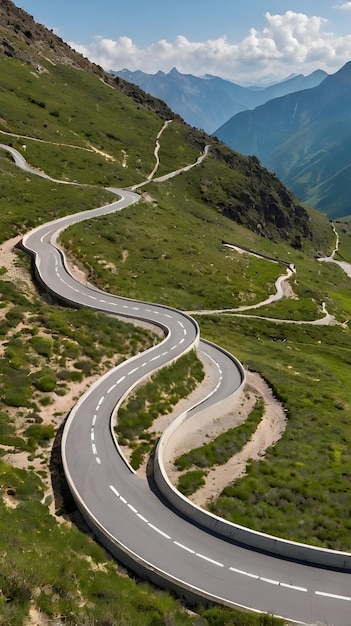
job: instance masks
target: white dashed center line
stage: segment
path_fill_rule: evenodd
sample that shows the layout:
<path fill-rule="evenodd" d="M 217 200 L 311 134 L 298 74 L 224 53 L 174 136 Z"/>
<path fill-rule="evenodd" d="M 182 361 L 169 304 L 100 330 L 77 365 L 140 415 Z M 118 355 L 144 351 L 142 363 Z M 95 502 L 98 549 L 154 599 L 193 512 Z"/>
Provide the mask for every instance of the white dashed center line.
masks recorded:
<path fill-rule="evenodd" d="M 319 596 L 324 596 L 330 598 L 336 599 L 338 600 L 351 601 L 351 597 L 349 596 L 345 596 L 331 593 L 318 591 L 315 591 L 315 594 Z"/>
<path fill-rule="evenodd" d="M 208 557 L 199 553 L 196 553 L 196 556 L 204 560 L 205 560 L 210 563 L 219 567 L 224 567 L 224 565 L 223 564 Z"/>
<path fill-rule="evenodd" d="M 259 579 L 259 576 L 252 574 L 248 572 L 246 572 L 236 568 L 230 567 L 229 570 L 239 574 L 244 575 L 251 578 L 258 579 Z"/>
<path fill-rule="evenodd" d="M 180 548 L 192 554 L 195 554 L 195 551 L 180 543 L 176 541 L 173 542 L 173 543 Z"/>

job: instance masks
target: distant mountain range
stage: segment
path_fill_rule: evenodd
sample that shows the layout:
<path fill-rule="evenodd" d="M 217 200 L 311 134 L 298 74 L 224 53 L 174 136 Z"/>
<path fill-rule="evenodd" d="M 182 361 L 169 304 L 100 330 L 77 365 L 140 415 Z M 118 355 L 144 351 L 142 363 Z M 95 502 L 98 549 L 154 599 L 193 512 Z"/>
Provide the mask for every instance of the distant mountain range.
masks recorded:
<path fill-rule="evenodd" d="M 245 110 L 254 108 L 272 99 L 294 92 L 314 87 L 322 82 L 327 74 L 319 69 L 308 76 L 298 75 L 293 76 L 283 81 L 264 88 L 257 86 L 244 87 L 235 83 L 215 76 L 207 75 L 201 78 L 188 74 L 182 74 L 174 67 L 168 74 L 160 71 L 155 74 L 148 74 L 141 71 L 131 71 L 124 69 L 117 71 L 111 71 L 112 74 L 138 86 L 146 92 L 165 101 L 172 110 L 177 113 L 190 125 L 204 130 L 208 133 L 212 133 L 234 115 Z"/>
<path fill-rule="evenodd" d="M 299 199 L 324 212 L 331 218 L 339 218 L 351 214 L 351 61 L 333 75 L 328 76 L 317 86 L 311 89 L 290 94 L 270 101 L 252 111 L 247 111 L 237 114 L 216 131 L 215 136 L 240 153 L 257 156 L 263 165 L 276 174 Z"/>

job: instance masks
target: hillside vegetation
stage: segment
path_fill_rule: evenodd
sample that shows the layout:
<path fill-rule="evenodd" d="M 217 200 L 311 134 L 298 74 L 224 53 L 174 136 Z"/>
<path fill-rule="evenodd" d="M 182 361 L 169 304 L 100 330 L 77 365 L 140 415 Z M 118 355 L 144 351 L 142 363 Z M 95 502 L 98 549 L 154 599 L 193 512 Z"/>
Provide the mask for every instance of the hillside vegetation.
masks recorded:
<path fill-rule="evenodd" d="M 0 544 L 3 557 L 0 572 L 0 624 L 46 624 L 59 619 L 66 624 L 127 624 L 258 625 L 278 623 L 272 617 L 240 614 L 217 608 L 190 614 L 170 596 L 129 577 L 82 529 L 82 523 L 64 484 L 59 456 L 60 432 L 68 411 L 88 384 L 110 367 L 159 340 L 153 332 L 90 312 L 64 309 L 33 287 L 28 257 L 18 251 L 15 264 L 8 261 L 9 238 L 16 243 L 29 228 L 62 215 L 104 204 L 115 198 L 105 187 L 140 185 L 141 202 L 119 214 L 87 222 L 63 232 L 62 241 L 81 268 L 86 266 L 91 281 L 119 294 L 156 301 L 191 310 L 229 308 L 262 302 L 274 289 L 275 279 L 283 272 L 280 264 L 231 250 L 221 244 L 224 239 L 297 266 L 291 285 L 296 297 L 254 311 L 264 317 L 307 322 L 320 317 L 322 301 L 338 323 L 330 327 L 301 326 L 245 317 L 219 316 L 214 313 L 199 317 L 202 335 L 230 349 L 250 368 L 260 371 L 285 404 L 288 420 L 287 431 L 280 443 L 218 502 L 218 510 L 232 517 L 232 502 L 240 502 L 239 519 L 262 529 L 262 522 L 273 533 L 336 548 L 351 549 L 348 511 L 351 507 L 350 472 L 350 330 L 350 279 L 336 266 L 315 261 L 316 253 L 330 253 L 336 240 L 326 217 L 298 203 L 282 184 L 251 158 L 243 157 L 188 126 L 161 102 L 102 72 L 6 0 L 0 7 L 1 54 L 0 58 L 1 92 L 0 142 L 17 148 L 31 164 L 56 179 L 78 185 L 61 184 L 19 171 L 6 151 L 0 150 L 0 231 L 1 235 L 0 288 L 1 349 L 0 356 Z M 207 143 L 212 145 L 202 164 L 163 183 L 144 182 L 154 167 L 155 141 L 166 119 L 172 119 L 160 138 L 160 175 L 196 161 Z M 350 236 L 346 228 L 341 237 L 346 259 L 351 257 Z"/>
<path fill-rule="evenodd" d="M 259 158 L 263 165 L 273 171 L 294 193 L 298 198 L 328 215 L 332 219 L 345 217 L 350 214 L 350 147 L 351 143 L 350 126 L 350 88 L 351 62 L 347 62 L 338 72 L 325 78 L 318 86 L 272 100 L 254 110 L 240 113 L 232 118 L 216 131 L 216 135 L 233 148 L 245 154 L 254 154 Z"/>

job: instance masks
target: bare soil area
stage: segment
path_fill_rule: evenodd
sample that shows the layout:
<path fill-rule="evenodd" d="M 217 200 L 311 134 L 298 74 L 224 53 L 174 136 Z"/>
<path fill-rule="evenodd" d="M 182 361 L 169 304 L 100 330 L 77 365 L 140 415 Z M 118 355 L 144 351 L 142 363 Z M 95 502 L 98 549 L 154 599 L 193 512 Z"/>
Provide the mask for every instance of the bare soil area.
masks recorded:
<path fill-rule="evenodd" d="M 219 496 L 223 489 L 245 474 L 247 464 L 250 459 L 258 459 L 263 458 L 267 449 L 279 440 L 286 427 L 286 418 L 283 405 L 277 401 L 268 385 L 257 372 L 246 372 L 247 384 L 241 396 L 233 406 L 231 410 L 220 418 L 213 421 L 209 427 L 195 430 L 185 438 L 180 438 L 172 459 L 166 459 L 165 468 L 170 481 L 176 486 L 180 473 L 174 465 L 175 458 L 214 439 L 220 434 L 231 428 L 235 428 L 245 421 L 258 398 L 263 398 L 264 404 L 264 412 L 260 424 L 251 438 L 241 451 L 223 465 L 217 465 L 207 473 L 205 485 L 188 498 L 197 505 L 202 507 Z M 163 428 L 175 417 L 191 406 L 191 401 L 198 398 L 190 396 L 187 400 L 183 400 L 172 415 L 161 418 Z M 210 390 L 210 377 L 206 376 L 204 384 L 201 386 L 203 394 L 204 388 Z M 141 467 L 138 473 L 142 476 L 145 472 L 145 467 Z"/>

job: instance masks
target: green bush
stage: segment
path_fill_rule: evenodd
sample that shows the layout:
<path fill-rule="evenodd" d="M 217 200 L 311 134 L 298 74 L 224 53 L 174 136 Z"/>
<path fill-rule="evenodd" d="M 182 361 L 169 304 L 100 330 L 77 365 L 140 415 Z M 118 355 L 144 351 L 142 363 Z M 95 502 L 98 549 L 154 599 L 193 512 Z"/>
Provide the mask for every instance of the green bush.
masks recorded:
<path fill-rule="evenodd" d="M 53 349 L 53 340 L 50 338 L 39 336 L 30 338 L 30 344 L 39 355 L 44 356 L 48 358 L 51 356 Z"/>
<path fill-rule="evenodd" d="M 4 404 L 13 407 L 29 407 L 31 401 L 32 395 L 32 391 L 30 386 L 26 385 L 19 386 L 15 386 L 14 382 L 7 382 L 6 386 L 1 392 L 1 398 Z"/>
<path fill-rule="evenodd" d="M 35 388 L 42 392 L 51 392 L 55 390 L 56 384 L 56 374 L 52 369 L 48 367 L 44 367 L 39 371 L 32 375 L 31 378 L 32 383 Z"/>
<path fill-rule="evenodd" d="M 31 440 L 40 445 L 44 444 L 51 440 L 55 435 L 55 429 L 53 425 L 49 424 L 45 425 L 43 424 L 31 424 L 25 431 L 25 435 Z"/>
<path fill-rule="evenodd" d="M 136 470 L 141 466 L 144 460 L 146 454 L 150 452 L 151 447 L 150 443 L 144 441 L 134 449 L 131 455 L 130 459 L 130 463 L 133 469 Z"/>
<path fill-rule="evenodd" d="M 177 488 L 183 495 L 188 496 L 197 491 L 201 487 L 205 485 L 205 480 L 206 472 L 202 470 L 192 470 L 180 476 L 177 484 Z"/>

